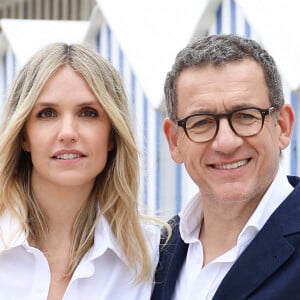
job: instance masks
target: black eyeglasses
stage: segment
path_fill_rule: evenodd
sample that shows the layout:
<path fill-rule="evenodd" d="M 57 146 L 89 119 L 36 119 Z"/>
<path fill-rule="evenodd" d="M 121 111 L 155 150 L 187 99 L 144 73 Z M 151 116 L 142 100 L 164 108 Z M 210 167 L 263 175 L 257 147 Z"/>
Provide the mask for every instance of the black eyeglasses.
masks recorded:
<path fill-rule="evenodd" d="M 262 129 L 264 124 L 265 116 L 270 115 L 277 110 L 275 107 L 270 107 L 266 109 L 263 109 L 255 107 L 248 107 L 239 109 L 226 113 L 218 114 L 200 113 L 191 115 L 181 120 L 177 120 L 177 124 L 184 129 L 185 133 L 190 140 L 194 142 L 206 142 L 212 139 L 217 135 L 219 128 L 219 123 L 221 118 L 225 118 L 227 119 L 232 130 L 235 134 L 241 137 L 246 137 L 253 136 L 259 133 Z"/>

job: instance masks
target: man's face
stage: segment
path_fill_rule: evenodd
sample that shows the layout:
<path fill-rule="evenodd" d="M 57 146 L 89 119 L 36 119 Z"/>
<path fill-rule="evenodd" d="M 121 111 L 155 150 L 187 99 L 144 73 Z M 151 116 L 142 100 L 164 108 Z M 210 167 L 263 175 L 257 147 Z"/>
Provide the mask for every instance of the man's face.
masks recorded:
<path fill-rule="evenodd" d="M 258 202 L 276 175 L 279 163 L 280 150 L 285 148 L 289 142 L 293 125 L 293 113 L 290 105 L 286 105 L 277 113 L 266 116 L 263 128 L 257 135 L 249 137 L 239 137 L 232 131 L 226 118 L 221 118 L 218 134 L 211 141 L 196 143 L 188 139 L 183 129 L 178 127 L 169 119 L 165 120 L 164 127 L 165 133 L 168 140 L 172 157 L 175 162 L 184 164 L 188 173 L 200 189 L 204 201 L 237 202 L 253 200 Z M 189 68 L 182 71 L 177 80 L 177 119 L 181 119 L 196 113 L 210 113 L 219 114 L 245 107 L 254 107 L 266 109 L 271 106 L 267 87 L 261 66 L 251 59 L 231 63 L 217 68 L 210 65 L 199 68 Z"/>

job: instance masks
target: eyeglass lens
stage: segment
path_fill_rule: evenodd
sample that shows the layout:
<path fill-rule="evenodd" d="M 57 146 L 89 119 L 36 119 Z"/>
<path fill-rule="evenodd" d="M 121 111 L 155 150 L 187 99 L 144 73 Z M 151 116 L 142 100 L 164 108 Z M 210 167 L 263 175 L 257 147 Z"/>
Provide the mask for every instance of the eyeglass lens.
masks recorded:
<path fill-rule="evenodd" d="M 255 108 L 247 108 L 244 109 L 218 115 L 210 114 L 201 114 L 188 117 L 185 121 L 185 129 L 186 133 L 190 139 L 196 142 L 202 142 L 207 141 L 211 139 L 217 134 L 219 126 L 219 120 L 224 117 L 228 119 L 231 128 L 237 135 L 242 136 L 251 136 L 257 134 L 261 129 L 263 125 L 264 119 L 265 114 L 260 110 Z"/>

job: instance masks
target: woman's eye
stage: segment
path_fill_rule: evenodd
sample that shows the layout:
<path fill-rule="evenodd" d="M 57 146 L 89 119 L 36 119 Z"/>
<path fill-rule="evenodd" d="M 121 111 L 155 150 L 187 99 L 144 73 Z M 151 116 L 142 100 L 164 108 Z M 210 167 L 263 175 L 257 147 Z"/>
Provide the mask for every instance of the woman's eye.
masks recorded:
<path fill-rule="evenodd" d="M 42 111 L 38 113 L 38 118 L 52 118 L 57 116 L 56 112 L 54 110 L 50 109 L 46 109 L 42 110 Z"/>
<path fill-rule="evenodd" d="M 99 115 L 97 111 L 93 109 L 87 109 L 83 110 L 80 114 L 80 116 L 85 117 L 91 118 L 95 118 L 99 116 L 97 115 Z"/>

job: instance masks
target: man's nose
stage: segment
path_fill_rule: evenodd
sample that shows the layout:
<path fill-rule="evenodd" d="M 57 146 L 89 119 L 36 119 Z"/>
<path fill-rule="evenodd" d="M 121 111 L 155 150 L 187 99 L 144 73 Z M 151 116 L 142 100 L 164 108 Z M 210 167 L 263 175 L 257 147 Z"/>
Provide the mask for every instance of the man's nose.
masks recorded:
<path fill-rule="evenodd" d="M 233 152 L 234 150 L 242 145 L 243 139 L 237 135 L 236 134 L 232 129 L 227 118 L 221 118 L 219 121 L 219 128 L 217 133 L 212 143 L 213 148 L 217 151 L 228 153 Z"/>

